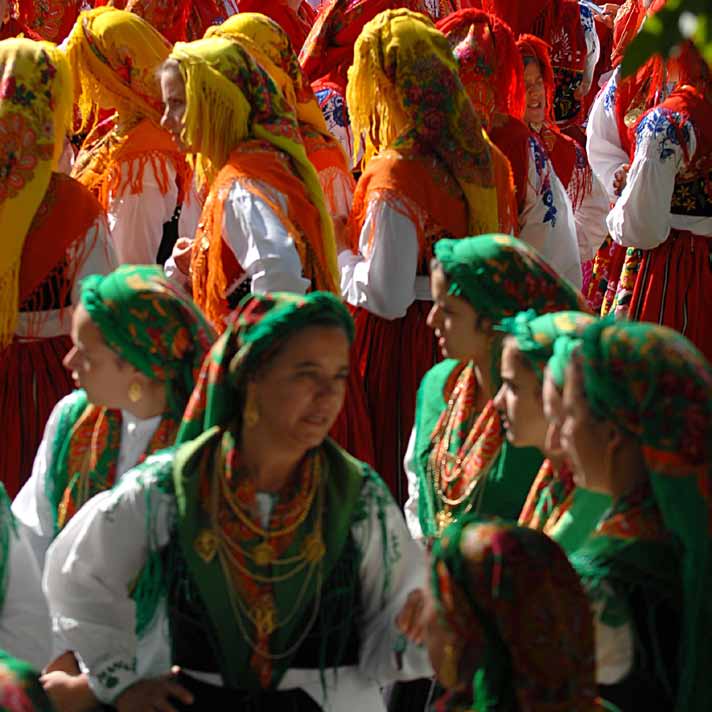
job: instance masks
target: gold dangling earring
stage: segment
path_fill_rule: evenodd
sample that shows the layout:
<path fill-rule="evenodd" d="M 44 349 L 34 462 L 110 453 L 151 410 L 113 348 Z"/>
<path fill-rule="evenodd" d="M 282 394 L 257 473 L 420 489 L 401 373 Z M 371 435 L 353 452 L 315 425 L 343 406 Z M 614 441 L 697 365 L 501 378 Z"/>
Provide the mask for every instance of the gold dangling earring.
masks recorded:
<path fill-rule="evenodd" d="M 443 653 L 440 670 L 440 679 L 447 688 L 457 686 L 458 678 L 458 662 L 455 655 L 455 646 L 451 643 L 445 643 L 442 648 Z"/>
<path fill-rule="evenodd" d="M 143 388 L 139 382 L 132 382 L 129 387 L 128 392 L 128 396 L 130 401 L 135 404 L 141 400 L 143 396 Z"/>
<path fill-rule="evenodd" d="M 260 417 L 258 408 L 254 398 L 251 394 L 248 397 L 243 413 L 243 421 L 246 428 L 250 429 L 254 428 L 258 424 Z"/>

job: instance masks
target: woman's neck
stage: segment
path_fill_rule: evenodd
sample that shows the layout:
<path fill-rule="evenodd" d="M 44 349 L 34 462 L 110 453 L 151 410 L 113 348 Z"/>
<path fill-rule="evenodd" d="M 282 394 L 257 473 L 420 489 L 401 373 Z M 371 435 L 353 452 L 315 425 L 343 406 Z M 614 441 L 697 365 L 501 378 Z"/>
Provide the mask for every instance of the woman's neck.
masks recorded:
<path fill-rule="evenodd" d="M 613 475 L 609 484 L 611 496 L 614 502 L 618 502 L 633 493 L 646 484 L 648 477 L 647 469 L 639 446 L 635 442 L 629 441 L 620 448 L 613 458 L 612 465 Z"/>
<path fill-rule="evenodd" d="M 255 484 L 257 491 L 268 492 L 278 492 L 286 487 L 306 453 L 282 450 L 276 447 L 273 435 L 262 432 L 259 426 L 248 430 L 243 426 L 242 432 L 240 458 L 241 463 Z"/>
<path fill-rule="evenodd" d="M 151 382 L 145 389 L 143 395 L 139 401 L 135 403 L 131 403 L 123 409 L 140 420 L 145 420 L 162 415 L 166 412 L 168 406 L 166 395 L 166 385 L 162 382 Z"/>

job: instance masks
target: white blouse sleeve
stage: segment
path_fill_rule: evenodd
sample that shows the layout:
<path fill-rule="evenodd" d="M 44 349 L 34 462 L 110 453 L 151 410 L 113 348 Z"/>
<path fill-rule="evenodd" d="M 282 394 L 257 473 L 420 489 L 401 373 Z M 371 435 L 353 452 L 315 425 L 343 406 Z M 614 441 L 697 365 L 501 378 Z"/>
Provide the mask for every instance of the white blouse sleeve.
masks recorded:
<path fill-rule="evenodd" d="M 416 427 L 412 429 L 403 463 L 408 485 L 408 498 L 404 506 L 404 513 L 407 526 L 413 539 L 417 541 L 422 541 L 424 537 L 420 523 L 419 516 L 419 483 L 416 470 L 415 459 Z"/>
<path fill-rule="evenodd" d="M 147 560 L 149 553 L 167 545 L 175 517 L 174 497 L 157 487 L 155 472 L 171 465 L 171 453 L 152 456 L 143 466 L 124 476 L 117 487 L 94 497 L 74 516 L 49 549 L 44 574 L 44 588 L 49 606 L 54 635 L 70 650 L 76 651 L 87 668 L 90 687 L 100 701 L 111 704 L 125 690 L 140 679 L 137 662 L 136 610 L 128 591 Z"/>
<path fill-rule="evenodd" d="M 26 527 L 20 522 L 15 522 L 14 531 L 11 522 L 6 522 L 10 528 L 8 546 L 9 563 L 5 596 L 0 617 L 0 648 L 16 657 L 28 661 L 39 671 L 50 662 L 50 626 L 46 601 L 41 588 L 41 569 L 35 558 L 33 547 Z"/>
<path fill-rule="evenodd" d="M 680 144 L 679 136 L 685 142 L 689 160 L 694 155 L 696 144 L 694 129 L 688 121 L 682 122 L 679 115 L 666 109 L 659 108 L 650 112 L 643 118 L 636 131 L 636 150 L 624 190 L 608 217 L 608 229 L 613 239 L 623 246 L 652 249 L 663 243 L 667 239 L 670 229 L 670 207 L 677 174 L 685 164 L 684 148 Z"/>
<path fill-rule="evenodd" d="M 368 204 L 366 216 L 359 240 L 359 253 L 355 255 L 347 250 L 338 255 L 341 272 L 341 288 L 344 299 L 351 305 L 364 308 L 370 312 L 385 319 L 396 319 L 404 316 L 408 308 L 416 299 L 416 279 L 419 249 L 416 225 L 405 215 L 405 211 L 392 204 L 388 199 L 377 197 Z"/>
<path fill-rule="evenodd" d="M 524 208 L 520 215 L 520 239 L 534 247 L 558 273 L 580 288 L 582 281 L 581 266 L 576 234 L 575 222 L 572 207 L 564 186 L 556 175 L 541 143 L 531 136 L 528 171 L 527 190 Z"/>
<path fill-rule="evenodd" d="M 395 622 L 410 593 L 426 585 L 427 562 L 425 552 L 411 537 L 398 507 L 382 481 L 373 478 L 365 483 L 363 495 L 367 515 L 351 528 L 361 555 L 361 588 L 363 620 L 359 668 L 366 676 L 383 684 L 393 681 L 429 677 L 433 674 L 426 649 L 406 642 L 397 629 Z"/>
<path fill-rule="evenodd" d="M 345 98 L 329 87 L 315 90 L 315 96 L 324 117 L 328 130 L 340 143 L 347 157 L 349 167 L 354 165 L 353 146 L 353 136 L 349 122 Z"/>
<path fill-rule="evenodd" d="M 584 3 L 580 2 L 579 7 L 581 19 L 587 50 L 584 74 L 582 81 L 582 90 L 584 95 L 587 95 L 591 89 L 596 68 L 598 62 L 600 57 L 600 42 L 595 27 L 595 21 L 591 9 Z"/>
<path fill-rule="evenodd" d="M 596 680 L 599 685 L 611 685 L 621 682 L 629 673 L 633 665 L 634 655 L 634 644 L 632 624 L 628 621 L 616 621 L 615 625 L 611 622 L 606 620 L 606 610 L 614 599 L 612 595 L 612 591 L 604 581 L 601 585 L 610 597 L 592 601 L 596 647 Z"/>
<path fill-rule="evenodd" d="M 169 186 L 165 195 L 161 189 L 153 167 L 149 161 L 144 168 L 142 192 L 134 194 L 127 188 L 121 193 L 111 198 L 108 210 L 109 224 L 116 253 L 120 264 L 155 264 L 163 236 L 163 226 L 172 219 L 177 206 L 178 196 L 175 168 L 167 161 L 165 167 Z M 125 185 L 128 180 L 129 169 L 138 170 L 138 158 L 134 162 L 121 164 L 121 186 Z"/>
<path fill-rule="evenodd" d="M 252 293 L 283 291 L 304 294 L 311 283 L 302 276 L 302 265 L 292 238 L 281 221 L 267 203 L 255 195 L 237 180 L 232 186 L 225 204 L 223 231 L 224 240 L 251 281 Z M 282 210 L 287 211 L 286 200 L 282 194 L 276 192 L 268 186 L 260 184 L 263 189 L 274 194 Z"/>
<path fill-rule="evenodd" d="M 605 239 L 608 232 L 606 221 L 609 210 L 609 202 L 608 197 L 601 183 L 595 175 L 590 172 L 591 190 L 586 193 L 580 205 L 574 214 L 578 244 L 582 262 L 593 259 Z M 589 172 L 590 168 L 586 166 L 585 171 Z"/>
<path fill-rule="evenodd" d="M 46 424 L 42 440 L 35 457 L 31 475 L 13 501 L 12 508 L 15 517 L 24 528 L 33 553 L 33 557 L 40 572 L 44 569 L 45 556 L 55 534 L 55 520 L 51 505 L 47 495 L 47 475 L 52 465 L 52 450 L 62 412 L 75 397 L 73 393 L 59 401 L 53 410 Z"/>
<path fill-rule="evenodd" d="M 629 157 L 621 144 L 615 110 L 617 91 L 617 83 L 620 69 L 616 69 L 604 88 L 599 94 L 593 104 L 589 116 L 587 128 L 587 154 L 589 163 L 594 173 L 601 182 L 611 203 L 615 202 L 617 198 L 613 188 L 613 182 L 616 171 L 629 162 Z"/>

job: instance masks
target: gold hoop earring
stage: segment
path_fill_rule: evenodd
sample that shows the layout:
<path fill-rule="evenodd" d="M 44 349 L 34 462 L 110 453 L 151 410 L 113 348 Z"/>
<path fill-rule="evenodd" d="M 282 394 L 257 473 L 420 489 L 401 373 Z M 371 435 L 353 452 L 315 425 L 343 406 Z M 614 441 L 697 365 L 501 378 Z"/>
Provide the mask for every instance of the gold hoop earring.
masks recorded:
<path fill-rule="evenodd" d="M 447 688 L 457 686 L 458 678 L 458 662 L 455 653 L 456 653 L 455 646 L 451 643 L 445 643 L 442 648 L 443 654 L 441 662 L 440 679 Z"/>
<path fill-rule="evenodd" d="M 133 403 L 138 403 L 142 399 L 143 395 L 143 388 L 139 382 L 132 382 L 128 389 L 128 396 L 129 400 Z"/>
<path fill-rule="evenodd" d="M 249 396 L 243 412 L 243 421 L 246 428 L 250 429 L 254 428 L 258 424 L 260 417 L 258 408 L 253 396 Z"/>

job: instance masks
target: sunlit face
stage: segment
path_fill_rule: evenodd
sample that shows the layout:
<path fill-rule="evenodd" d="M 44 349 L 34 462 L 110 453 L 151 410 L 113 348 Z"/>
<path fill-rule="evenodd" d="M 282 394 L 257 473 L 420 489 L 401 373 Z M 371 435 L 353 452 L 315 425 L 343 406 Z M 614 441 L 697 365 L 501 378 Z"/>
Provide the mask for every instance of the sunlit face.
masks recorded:
<path fill-rule="evenodd" d="M 612 494 L 610 478 L 612 474 L 609 470 L 609 453 L 612 446 L 614 427 L 610 422 L 596 418 L 591 411 L 585 397 L 581 365 L 575 356 L 567 368 L 563 393 L 563 418 L 560 432 L 563 451 L 572 463 L 574 472 L 574 480 L 577 486 L 599 493 Z"/>
<path fill-rule="evenodd" d="M 491 322 L 483 319 L 478 328 L 478 315 L 473 306 L 461 297 L 448 294 L 449 282 L 441 269 L 433 269 L 431 276 L 431 289 L 433 305 L 427 319 L 428 326 L 434 330 L 443 357 L 461 360 L 474 360 L 476 364 L 485 365 L 489 363 L 491 338 Z"/>
<path fill-rule="evenodd" d="M 547 369 L 544 375 L 544 379 L 542 389 L 542 394 L 543 412 L 547 425 L 546 439 L 544 451 L 549 457 L 559 457 L 563 454 L 561 442 L 561 427 L 563 416 L 563 405 L 562 396 L 555 382 Z"/>
<path fill-rule="evenodd" d="M 177 63 L 169 60 L 163 67 L 160 73 L 160 82 L 164 107 L 164 112 L 161 119 L 161 126 L 172 135 L 177 145 L 183 150 L 189 150 L 183 144 L 182 139 L 187 103 L 185 83 Z"/>
<path fill-rule="evenodd" d="M 524 79 L 526 91 L 526 99 L 525 122 L 534 128 L 538 129 L 544 124 L 546 113 L 546 93 L 544 81 L 538 63 L 534 61 L 530 61 L 525 65 L 524 72 Z"/>
<path fill-rule="evenodd" d="M 350 344 L 343 330 L 332 326 L 315 326 L 303 330 L 293 336 L 268 365 L 248 386 L 257 408 L 260 426 L 269 430 L 280 447 L 291 451 L 304 452 L 322 443 L 336 420 L 343 405 L 348 378 Z"/>
<path fill-rule="evenodd" d="M 71 373 L 76 386 L 85 389 L 89 401 L 96 405 L 118 409 L 127 407 L 129 387 L 137 380 L 144 380 L 133 366 L 123 361 L 106 343 L 99 328 L 94 324 L 85 308 L 81 304 L 76 307 L 73 315 L 71 333 L 73 346 L 64 359 L 63 364 Z"/>
<path fill-rule="evenodd" d="M 509 337 L 504 340 L 500 369 L 502 384 L 494 400 L 495 407 L 501 414 L 508 441 L 518 447 L 533 447 L 543 450 L 545 445 L 547 428 L 543 413 L 541 384 L 536 374 L 521 355 L 514 339 Z"/>

